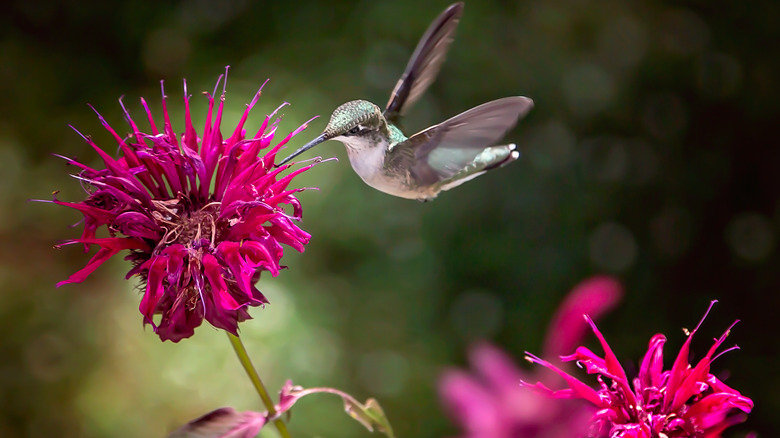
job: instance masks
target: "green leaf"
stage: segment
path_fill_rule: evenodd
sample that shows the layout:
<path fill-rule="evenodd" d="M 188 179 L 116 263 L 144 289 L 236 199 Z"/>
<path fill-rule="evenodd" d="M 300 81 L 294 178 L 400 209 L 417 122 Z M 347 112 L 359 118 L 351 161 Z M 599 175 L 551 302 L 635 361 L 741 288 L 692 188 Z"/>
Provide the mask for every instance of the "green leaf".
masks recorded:
<path fill-rule="evenodd" d="M 366 401 L 365 405 L 361 404 L 351 397 L 343 397 L 346 413 L 359 422 L 370 431 L 377 431 L 384 434 L 390 438 L 394 438 L 394 434 L 389 422 L 383 410 L 376 399 L 371 398 Z"/>

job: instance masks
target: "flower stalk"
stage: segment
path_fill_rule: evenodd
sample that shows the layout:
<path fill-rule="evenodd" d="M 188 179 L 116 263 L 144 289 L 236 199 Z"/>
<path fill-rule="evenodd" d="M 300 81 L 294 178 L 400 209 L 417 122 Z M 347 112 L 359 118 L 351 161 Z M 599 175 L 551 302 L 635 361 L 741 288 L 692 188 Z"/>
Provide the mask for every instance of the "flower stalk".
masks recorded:
<path fill-rule="evenodd" d="M 226 332 L 240 363 L 246 372 L 262 401 L 267 411 L 269 418 L 275 418 L 273 421 L 282 438 L 291 438 L 285 422 L 280 418 L 276 418 L 277 412 L 275 405 L 270 397 L 266 388 L 252 363 L 247 351 L 239 337 L 228 332 Z"/>

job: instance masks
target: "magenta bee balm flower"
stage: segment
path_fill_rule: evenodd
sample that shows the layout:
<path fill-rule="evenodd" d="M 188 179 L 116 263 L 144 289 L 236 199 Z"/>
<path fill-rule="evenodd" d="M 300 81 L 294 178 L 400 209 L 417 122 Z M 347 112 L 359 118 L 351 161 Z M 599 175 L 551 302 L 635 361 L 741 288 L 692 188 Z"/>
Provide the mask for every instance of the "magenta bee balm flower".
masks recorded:
<path fill-rule="evenodd" d="M 449 370 L 444 373 L 439 384 L 439 390 L 445 410 L 461 430 L 460 438 L 578 438 L 587 430 L 589 421 L 595 411 L 592 407 L 578 401 L 568 400 L 562 403 L 520 383 L 524 380 L 543 380 L 549 384 L 555 384 L 560 379 L 552 373 L 539 369 L 534 374 L 518 368 L 507 355 L 497 348 L 487 344 L 479 344 L 471 348 L 469 356 L 472 371 Z M 610 277 L 599 276 L 585 280 L 572 290 L 558 309 L 548 329 L 545 341 L 545 356 L 555 355 L 561 351 L 570 351 L 579 343 L 586 332 L 587 326 L 581 315 L 588 312 L 598 318 L 613 308 L 622 297 L 622 288 L 616 280 Z"/>
<path fill-rule="evenodd" d="M 131 131 L 123 138 L 98 115 L 101 122 L 119 145 L 118 158 L 109 154 L 116 147 L 100 148 L 88 137 L 82 136 L 99 155 L 105 165 L 105 169 L 94 169 L 75 160 L 66 160 L 81 169 L 76 178 L 83 182 L 88 198 L 80 202 L 65 202 L 55 199 L 54 203 L 76 209 L 84 215 L 84 228 L 81 238 L 67 240 L 62 245 L 82 243 L 87 251 L 93 246 L 100 248 L 86 266 L 57 285 L 82 282 L 99 266 L 122 250 L 130 251 L 126 258 L 134 265 L 126 277 L 139 276 L 146 285 L 140 308 L 145 324 L 150 324 L 162 340 L 178 341 L 191 335 L 204 318 L 214 326 L 236 335 L 239 322 L 250 318 L 247 307 L 263 305 L 269 302 L 255 286 L 263 270 L 278 275 L 284 244 L 302 252 L 311 236 L 296 225 L 302 215 L 301 205 L 294 195 L 303 188 L 287 188 L 294 177 L 312 166 L 306 166 L 286 175 L 281 174 L 290 166 L 274 167 L 276 152 L 305 127 L 306 123 L 272 146 L 277 127 L 276 111 L 266 117 L 257 134 L 247 139 L 244 124 L 261 94 L 259 90 L 244 112 L 236 128 L 224 138 L 221 129 L 225 92 L 224 87 L 217 103 L 214 94 L 207 96 L 209 106 L 204 128 L 200 136 L 193 125 L 185 81 L 184 94 L 185 121 L 183 134 L 177 136 L 171 123 L 163 90 L 163 123 L 159 130 L 145 101 L 141 99 L 149 124 L 149 132 L 143 132 L 119 100 Z M 106 232 L 101 238 L 96 235 L 103 226 Z"/>
<path fill-rule="evenodd" d="M 717 350 L 725 340 L 734 324 L 715 342 L 705 356 L 694 365 L 689 364 L 690 342 L 707 314 L 688 336 L 670 369 L 664 370 L 662 349 L 667 337 L 659 333 L 651 338 L 648 350 L 640 364 L 638 375 L 630 381 L 604 338 L 590 318 L 586 318 L 600 342 L 605 354 L 601 357 L 584 347 L 578 347 L 574 354 L 560 357 L 564 361 L 575 361 L 583 366 L 589 374 L 598 374 L 599 389 L 594 389 L 550 363 L 531 354 L 527 355 L 528 360 L 553 370 L 566 380 L 569 388 L 553 392 L 540 382 L 533 386 L 555 397 L 584 399 L 597 407 L 588 437 L 631 438 L 718 438 L 726 428 L 743 420 L 753 407 L 752 401 L 727 385 L 710 373 L 710 366 L 716 355 Z"/>

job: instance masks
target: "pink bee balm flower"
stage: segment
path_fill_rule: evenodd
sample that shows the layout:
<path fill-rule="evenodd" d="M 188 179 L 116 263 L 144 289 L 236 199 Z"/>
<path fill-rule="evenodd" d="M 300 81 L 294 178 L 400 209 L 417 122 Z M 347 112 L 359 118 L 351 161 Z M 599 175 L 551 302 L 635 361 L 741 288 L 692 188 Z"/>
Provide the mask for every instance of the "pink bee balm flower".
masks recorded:
<path fill-rule="evenodd" d="M 629 381 L 628 377 L 604 338 L 590 318 L 585 317 L 601 344 L 605 354 L 601 357 L 584 347 L 578 347 L 574 354 L 560 357 L 564 361 L 575 361 L 585 367 L 589 374 L 598 374 L 600 389 L 594 389 L 550 363 L 531 354 L 527 354 L 527 359 L 551 369 L 565 379 L 570 388 L 556 391 L 550 390 L 542 382 L 532 385 L 554 397 L 563 398 L 580 398 L 588 401 L 597 407 L 588 437 L 635 438 L 717 438 L 729 426 L 743 421 L 753 406 L 753 401 L 725 384 L 709 372 L 716 350 L 722 345 L 735 323 L 716 341 L 704 357 L 695 366 L 688 363 L 691 340 L 716 301 L 713 301 L 702 319 L 685 341 L 670 370 L 664 371 L 662 349 L 667 337 L 659 333 L 650 339 L 648 351 L 642 360 L 637 377 Z"/>
<path fill-rule="evenodd" d="M 561 403 L 520 384 L 524 380 L 558 378 L 550 372 L 532 374 L 519 369 L 507 355 L 497 348 L 486 344 L 480 344 L 471 349 L 469 357 L 474 372 L 451 370 L 444 373 L 440 381 L 439 390 L 445 408 L 450 416 L 461 428 L 463 438 L 564 438 L 577 437 L 585 432 L 594 411 L 591 407 L 576 401 Z M 545 342 L 547 354 L 553 354 L 559 351 L 569 351 L 580 342 L 587 326 L 582 317 L 583 313 L 603 314 L 616 305 L 622 294 L 620 283 L 609 277 L 595 277 L 582 282 L 573 289 L 564 302 L 558 309 L 549 328 Z"/>
<path fill-rule="evenodd" d="M 223 115 L 225 84 L 217 103 L 214 94 L 208 95 L 209 109 L 201 136 L 193 126 L 185 80 L 184 85 L 185 130 L 180 136 L 175 133 L 169 118 L 164 91 L 162 99 L 163 119 L 162 130 L 158 128 L 145 101 L 141 99 L 150 127 L 148 133 L 142 131 L 119 100 L 131 130 L 125 138 L 116 133 L 98 113 L 99 120 L 119 144 L 119 157 L 115 158 L 94 143 L 90 137 L 82 136 L 104 161 L 105 169 L 94 169 L 75 160 L 65 159 L 82 170 L 75 177 L 85 184 L 88 199 L 78 202 L 66 202 L 54 199 L 54 203 L 76 209 L 84 215 L 84 229 L 81 238 L 67 240 L 63 244 L 83 244 L 87 252 L 93 245 L 100 248 L 86 266 L 57 285 L 82 282 L 99 266 L 122 250 L 130 251 L 126 258 L 134 265 L 126 277 L 139 276 L 146 285 L 140 308 L 145 323 L 152 326 L 161 339 L 176 342 L 193 334 L 204 318 L 214 326 L 236 335 L 239 322 L 250 318 L 247 307 L 264 305 L 269 302 L 254 285 L 263 270 L 278 276 L 284 243 L 302 253 L 311 236 L 296 225 L 302 215 L 301 204 L 293 194 L 304 189 L 287 187 L 294 177 L 312 166 L 306 166 L 286 175 L 281 175 L 289 166 L 274 168 L 275 153 L 305 127 L 306 123 L 272 146 L 279 119 L 271 121 L 280 107 L 265 119 L 257 134 L 247 139 L 244 126 L 250 111 L 260 97 L 262 86 L 248 106 L 234 131 L 225 139 L 220 129 Z M 96 237 L 96 231 L 104 226 L 108 237 Z"/>

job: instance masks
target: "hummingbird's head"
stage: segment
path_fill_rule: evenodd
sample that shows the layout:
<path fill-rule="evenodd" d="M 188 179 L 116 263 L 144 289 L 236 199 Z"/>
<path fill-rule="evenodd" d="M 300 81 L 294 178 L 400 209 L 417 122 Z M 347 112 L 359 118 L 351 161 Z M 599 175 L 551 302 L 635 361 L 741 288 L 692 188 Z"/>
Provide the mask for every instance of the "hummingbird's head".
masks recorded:
<path fill-rule="evenodd" d="M 343 104 L 335 109 L 323 133 L 328 139 L 332 139 L 342 136 L 348 137 L 353 135 L 357 135 L 365 131 L 378 130 L 386 125 L 380 109 L 376 104 L 363 100 L 355 100 Z"/>
<path fill-rule="evenodd" d="M 333 139 L 340 141 L 348 148 L 359 148 L 364 139 L 377 137 L 382 133 L 387 136 L 388 127 L 381 110 L 376 104 L 363 100 L 354 100 L 343 104 L 335 109 L 324 131 L 317 137 L 277 164 L 277 166 L 281 166 L 296 156 L 325 141 Z"/>

